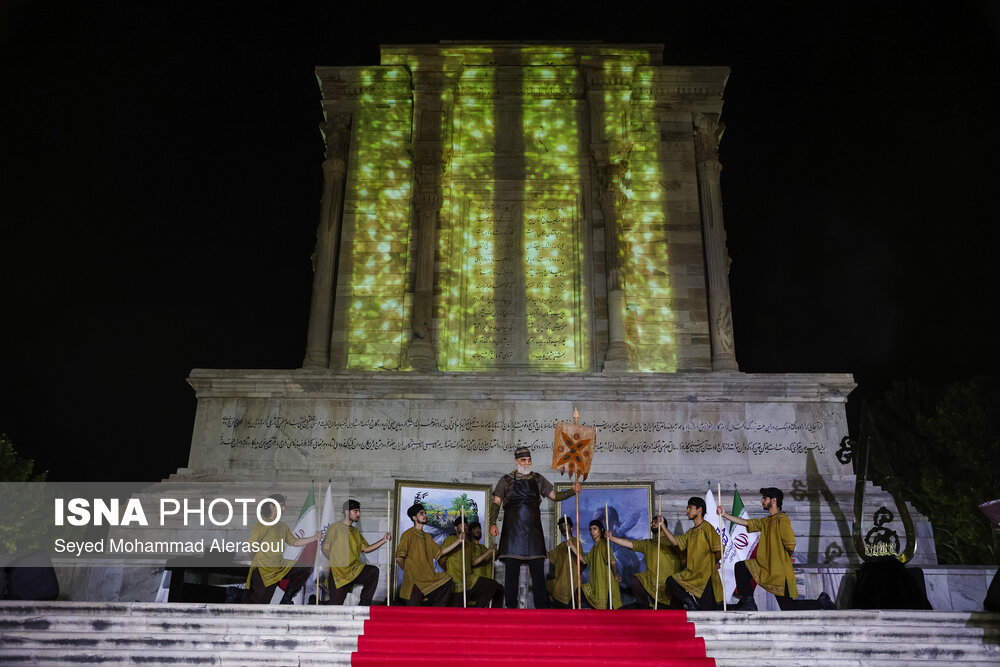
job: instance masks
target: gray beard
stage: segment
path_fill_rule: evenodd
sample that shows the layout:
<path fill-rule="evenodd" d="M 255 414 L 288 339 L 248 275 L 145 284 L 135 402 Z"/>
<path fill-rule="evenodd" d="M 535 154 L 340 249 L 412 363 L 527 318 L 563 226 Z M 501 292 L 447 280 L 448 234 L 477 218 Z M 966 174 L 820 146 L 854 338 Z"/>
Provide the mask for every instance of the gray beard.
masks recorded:
<path fill-rule="evenodd" d="M 516 465 L 516 469 L 518 473 L 525 476 L 530 475 L 532 471 L 532 465 L 524 466 Z"/>

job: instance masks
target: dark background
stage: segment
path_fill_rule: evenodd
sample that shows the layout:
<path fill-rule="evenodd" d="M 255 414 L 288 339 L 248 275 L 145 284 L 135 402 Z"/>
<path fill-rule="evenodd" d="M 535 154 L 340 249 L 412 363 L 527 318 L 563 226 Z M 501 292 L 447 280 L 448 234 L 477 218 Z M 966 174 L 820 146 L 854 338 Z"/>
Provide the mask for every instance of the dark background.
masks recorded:
<path fill-rule="evenodd" d="M 853 372 L 867 396 L 877 396 L 895 379 L 916 378 L 938 382 L 1000 371 L 994 344 L 998 191 L 996 177 L 1000 6 L 990 2 L 892 3 L 617 2 L 600 4 L 483 3 L 172 3 L 21 2 L 0 6 L 0 284 L 4 294 L 0 346 L 0 430 L 54 479 L 143 481 L 163 478 L 186 463 L 196 400 L 184 379 L 192 368 L 296 368 L 302 362 L 311 285 L 311 261 L 321 190 L 320 104 L 314 66 L 378 64 L 380 43 L 436 42 L 442 39 L 579 40 L 665 44 L 665 64 L 729 65 L 722 161 L 737 357 L 744 372 Z"/>

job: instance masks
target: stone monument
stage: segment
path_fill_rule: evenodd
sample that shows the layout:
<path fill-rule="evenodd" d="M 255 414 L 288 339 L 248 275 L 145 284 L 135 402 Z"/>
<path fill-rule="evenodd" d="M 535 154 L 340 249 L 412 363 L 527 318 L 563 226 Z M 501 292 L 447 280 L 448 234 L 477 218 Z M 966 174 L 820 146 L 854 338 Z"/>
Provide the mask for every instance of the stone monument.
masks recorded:
<path fill-rule="evenodd" d="M 304 363 L 298 370 L 193 370 L 189 380 L 199 399 L 189 465 L 175 476 L 182 480 L 254 480 L 274 487 L 330 477 L 347 484 L 375 518 L 366 532 L 384 530 L 386 493 L 397 479 L 490 484 L 512 468 L 512 451 L 522 445 L 537 449 L 536 468 L 557 482 L 546 466 L 556 424 L 579 410 L 581 422 L 597 428 L 597 446 L 590 481 L 651 481 L 675 519 L 688 498 L 721 484 L 728 500 L 736 483 L 753 510 L 761 485 L 782 487 L 799 541 L 798 562 L 840 568 L 857 560 L 850 545 L 854 474 L 840 446 L 848 432 L 844 404 L 855 383 L 847 374 L 744 374 L 738 368 L 733 335 L 717 150 L 726 67 L 663 66 L 661 45 L 462 43 L 438 45 L 384 46 L 379 66 L 317 68 L 325 120 L 325 182 L 313 264 L 315 273 Z M 919 516 L 917 562 L 936 562 L 928 523 Z M 874 488 L 866 497 L 873 513 L 887 496 Z"/>

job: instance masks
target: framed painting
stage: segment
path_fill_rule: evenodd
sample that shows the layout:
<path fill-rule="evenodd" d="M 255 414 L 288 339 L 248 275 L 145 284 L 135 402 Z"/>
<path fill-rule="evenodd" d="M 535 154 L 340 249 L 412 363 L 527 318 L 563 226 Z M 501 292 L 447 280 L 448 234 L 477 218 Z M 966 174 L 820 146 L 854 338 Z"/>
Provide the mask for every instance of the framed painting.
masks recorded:
<path fill-rule="evenodd" d="M 589 551 L 595 545 L 589 530 L 590 521 L 597 519 L 616 536 L 634 540 L 646 539 L 651 535 L 649 527 L 653 514 L 653 502 L 654 486 L 653 482 L 638 482 L 612 483 L 591 482 L 584 484 L 579 496 L 554 504 L 552 534 L 558 540 L 558 529 L 555 523 L 564 513 L 573 520 L 576 533 L 581 539 L 585 551 Z M 613 545 L 612 549 L 622 581 L 623 605 L 633 600 L 628 586 L 632 576 L 645 569 L 644 559 L 642 555 L 619 545 Z M 571 488 L 572 484 L 559 482 L 555 485 L 557 492 Z M 579 499 L 579 526 L 576 526 L 577 499 Z M 589 581 L 588 573 L 584 570 L 582 577 L 584 582 Z"/>
<path fill-rule="evenodd" d="M 440 546 L 446 537 L 454 533 L 453 522 L 460 517 L 463 506 L 467 522 L 477 521 L 483 525 L 484 539 L 487 539 L 487 503 L 492 501 L 492 486 L 484 485 L 408 480 L 396 480 L 394 498 L 393 553 L 401 535 L 414 525 L 407 515 L 407 509 L 415 503 L 422 503 L 427 514 L 427 524 L 424 528 Z M 398 591 L 402 581 L 402 569 L 395 565 L 392 569 L 392 593 L 394 601 L 398 599 Z M 442 570 L 436 563 L 434 568 Z"/>

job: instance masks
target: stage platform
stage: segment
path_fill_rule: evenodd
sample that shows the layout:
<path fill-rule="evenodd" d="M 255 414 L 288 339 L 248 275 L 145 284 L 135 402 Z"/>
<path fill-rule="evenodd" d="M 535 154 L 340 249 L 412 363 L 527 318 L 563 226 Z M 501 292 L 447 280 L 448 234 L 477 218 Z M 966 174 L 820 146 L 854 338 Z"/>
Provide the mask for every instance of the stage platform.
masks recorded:
<path fill-rule="evenodd" d="M 518 641 L 529 639 L 533 651 L 556 651 L 578 664 L 633 665 L 641 649 L 613 643 L 607 636 L 614 626 L 631 629 L 631 640 L 648 635 L 653 657 L 642 657 L 643 665 L 676 664 L 674 658 L 701 665 L 847 666 L 902 665 L 1000 665 L 1000 613 L 919 611 L 723 612 L 564 611 L 555 620 L 564 630 L 549 638 L 536 621 L 556 612 L 497 610 L 408 610 L 401 608 L 321 607 L 132 603 L 40 602 L 1 601 L 0 606 L 0 663 L 20 665 L 123 665 L 146 664 L 264 666 L 387 664 L 386 646 L 399 645 L 431 658 L 436 665 L 451 664 L 445 659 L 452 655 L 462 664 L 498 664 L 498 656 L 518 657 Z M 366 641 L 377 650 L 366 659 L 358 650 L 359 638 L 364 652 Z M 704 644 L 701 659 L 685 652 Z M 685 654 L 672 656 L 670 642 L 683 638 L 675 650 Z M 594 620 L 607 627 L 595 635 Z M 385 630 L 387 623 L 408 632 Z M 419 665 L 421 659 L 411 657 L 406 664 Z"/>

